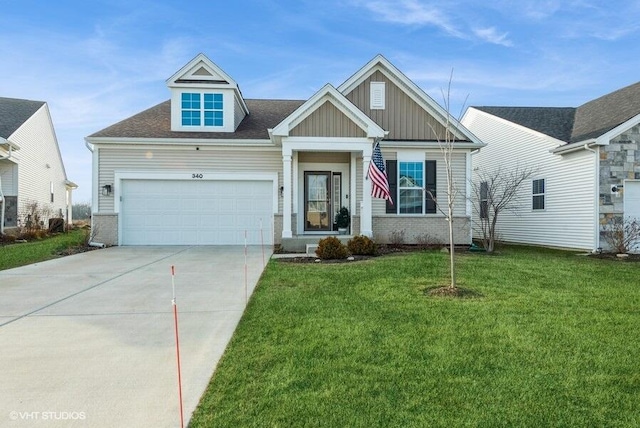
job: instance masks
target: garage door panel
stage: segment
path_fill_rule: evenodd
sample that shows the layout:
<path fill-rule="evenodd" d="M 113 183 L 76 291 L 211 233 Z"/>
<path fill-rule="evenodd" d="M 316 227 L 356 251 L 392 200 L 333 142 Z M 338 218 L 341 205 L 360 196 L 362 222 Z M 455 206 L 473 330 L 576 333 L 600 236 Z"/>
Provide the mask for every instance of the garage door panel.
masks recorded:
<path fill-rule="evenodd" d="M 120 209 L 120 216 L 122 237 L 121 241 L 123 245 L 240 245 L 244 243 L 246 230 L 248 243 L 252 245 L 259 244 L 263 239 L 265 244 L 271 244 L 273 240 L 272 224 L 272 202 L 273 183 L 269 181 L 218 181 L 152 180 L 124 180 L 122 186 L 122 201 Z M 260 234 L 260 221 L 265 229 Z"/>

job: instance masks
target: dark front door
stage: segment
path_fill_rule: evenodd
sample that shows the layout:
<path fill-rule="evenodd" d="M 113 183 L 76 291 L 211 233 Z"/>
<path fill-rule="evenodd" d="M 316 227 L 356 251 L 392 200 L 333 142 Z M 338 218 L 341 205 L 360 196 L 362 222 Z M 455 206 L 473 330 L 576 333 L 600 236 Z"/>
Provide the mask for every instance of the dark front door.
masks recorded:
<path fill-rule="evenodd" d="M 305 231 L 328 231 L 332 229 L 331 188 L 331 172 L 324 171 L 318 172 L 313 172 L 309 171 L 304 173 L 305 186 L 304 190 L 305 194 Z"/>

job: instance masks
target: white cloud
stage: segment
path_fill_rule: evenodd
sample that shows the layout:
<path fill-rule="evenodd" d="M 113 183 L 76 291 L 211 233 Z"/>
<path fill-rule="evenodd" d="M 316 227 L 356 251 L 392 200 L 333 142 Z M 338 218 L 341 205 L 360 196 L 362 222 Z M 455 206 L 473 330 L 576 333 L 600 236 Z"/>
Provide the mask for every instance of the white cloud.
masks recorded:
<path fill-rule="evenodd" d="M 494 44 L 501 45 L 507 47 L 513 46 L 513 42 L 508 39 L 508 32 L 500 33 L 498 32 L 495 27 L 489 27 L 487 28 L 482 28 L 474 29 L 473 31 L 476 36 L 485 41 Z"/>

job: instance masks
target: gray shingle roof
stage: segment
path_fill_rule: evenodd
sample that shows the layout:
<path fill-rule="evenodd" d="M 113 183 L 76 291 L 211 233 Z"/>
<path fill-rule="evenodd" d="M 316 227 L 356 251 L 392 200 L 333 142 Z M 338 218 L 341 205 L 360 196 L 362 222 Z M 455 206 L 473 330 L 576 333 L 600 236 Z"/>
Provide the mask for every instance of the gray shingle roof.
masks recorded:
<path fill-rule="evenodd" d="M 640 82 L 638 82 L 593 100 L 584 104 L 577 108 L 571 141 L 580 141 L 591 138 L 596 138 L 637 115 L 640 114 Z"/>
<path fill-rule="evenodd" d="M 598 137 L 630 119 L 640 114 L 640 82 L 638 82 L 588 102 L 577 108 L 531 107 L 473 107 L 479 110 L 543 133 L 566 142 L 577 142 Z"/>
<path fill-rule="evenodd" d="M 171 107 L 170 100 L 164 102 L 95 133 L 88 137 L 131 138 L 168 138 L 191 139 L 269 139 L 268 129 L 274 127 L 306 101 L 300 100 L 245 100 L 250 113 L 245 117 L 234 133 L 218 132 L 179 132 L 171 131 Z"/>
<path fill-rule="evenodd" d="M 0 137 L 7 139 L 27 120 L 39 109 L 45 104 L 45 102 L 20 99 L 8 98 L 0 97 Z"/>
<path fill-rule="evenodd" d="M 483 106 L 474 108 L 542 133 L 563 141 L 569 141 L 571 134 L 576 108 L 536 107 L 491 107 Z"/>

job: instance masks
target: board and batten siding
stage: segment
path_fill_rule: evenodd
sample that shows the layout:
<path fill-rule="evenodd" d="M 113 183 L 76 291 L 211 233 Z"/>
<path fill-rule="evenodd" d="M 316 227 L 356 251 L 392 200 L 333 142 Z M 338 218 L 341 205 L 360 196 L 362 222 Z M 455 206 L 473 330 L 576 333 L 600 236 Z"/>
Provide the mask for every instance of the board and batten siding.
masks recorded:
<path fill-rule="evenodd" d="M 462 124 L 488 145 L 472 156 L 473 170 L 490 171 L 499 168 L 508 171 L 518 168 L 532 167 L 537 169 L 532 179 L 545 179 L 545 209 L 533 211 L 532 206 L 532 180 L 526 180 L 519 190 L 516 202 L 518 208 L 515 212 L 503 211 L 498 217 L 497 230 L 499 239 L 508 242 L 567 248 L 594 250 L 596 246 L 595 232 L 596 224 L 595 215 L 597 195 L 595 194 L 596 172 L 596 153 L 582 150 L 561 156 L 548 152 L 561 144 L 558 140 L 477 110 L 470 107 L 463 118 Z"/>
<path fill-rule="evenodd" d="M 354 104 L 375 122 L 389 133 L 386 139 L 391 140 L 402 140 L 433 141 L 444 138 L 446 128 L 441 124 L 388 78 L 385 74 L 378 70 L 373 73 L 349 93 L 345 94 L 346 98 Z M 370 107 L 370 82 L 385 82 L 385 109 L 372 109 Z"/>
<path fill-rule="evenodd" d="M 466 200 L 465 196 L 467 179 L 466 174 L 467 170 L 466 165 L 466 151 L 454 152 L 452 158 L 453 180 L 454 178 L 455 187 L 459 189 L 456 199 L 454 201 L 454 216 L 466 216 Z M 424 160 L 436 160 L 436 196 L 441 200 L 442 208 L 446 212 L 447 173 L 443 155 L 441 151 L 425 151 L 425 155 Z M 396 215 L 394 214 L 386 214 L 386 200 L 373 198 L 372 201 L 372 213 L 374 216 L 387 215 Z M 397 152 L 393 149 L 382 150 L 383 157 L 385 161 L 398 159 Z M 439 211 L 435 214 L 429 214 L 426 216 L 443 215 Z M 395 204 L 397 202 L 397 195 L 392 195 Z M 413 214 L 402 214 L 408 216 L 416 216 Z"/>
<path fill-rule="evenodd" d="M 364 130 L 357 125 L 342 112 L 330 102 L 328 100 L 291 130 L 290 136 L 307 136 L 330 137 L 366 137 Z"/>
<path fill-rule="evenodd" d="M 257 174 L 278 172 L 278 187 L 282 185 L 282 155 L 279 148 L 270 148 L 258 149 L 254 147 L 243 150 L 237 149 L 201 147 L 195 151 L 195 146 L 185 147 L 164 147 L 154 146 L 133 148 L 124 146 L 116 147 L 99 147 L 99 179 L 98 189 L 107 184 L 114 184 L 114 171 L 154 172 L 165 171 L 174 171 L 200 173 L 205 172 L 210 173 Z M 99 194 L 99 211 L 103 213 L 114 212 L 114 196 L 103 196 Z M 282 198 L 279 198 L 278 212 L 282 212 Z"/>
<path fill-rule="evenodd" d="M 20 150 L 13 152 L 18 160 L 18 214 L 20 221 L 24 220 L 26 204 L 36 201 L 41 208 L 50 208 L 52 216 L 58 216 L 61 210 L 64 216 L 66 212 L 66 188 L 65 184 L 66 176 L 47 104 L 45 104 L 28 119 L 10 137 L 11 141 L 20 146 Z M 51 202 L 51 183 L 53 183 L 54 203 Z"/>

